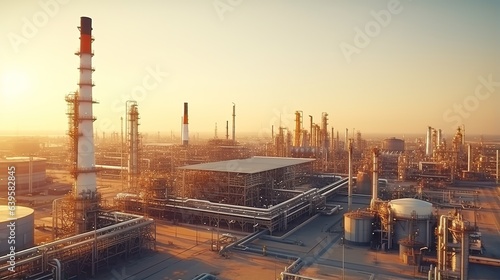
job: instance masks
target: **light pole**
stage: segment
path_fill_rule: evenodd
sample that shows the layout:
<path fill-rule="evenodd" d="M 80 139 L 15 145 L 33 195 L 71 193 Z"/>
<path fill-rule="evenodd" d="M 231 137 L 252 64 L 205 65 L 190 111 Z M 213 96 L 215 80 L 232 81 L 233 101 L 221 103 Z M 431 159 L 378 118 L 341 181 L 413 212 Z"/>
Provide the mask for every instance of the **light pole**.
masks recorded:
<path fill-rule="evenodd" d="M 342 280 L 345 280 L 345 236 L 344 233 L 342 239 L 341 237 L 342 247 Z"/>

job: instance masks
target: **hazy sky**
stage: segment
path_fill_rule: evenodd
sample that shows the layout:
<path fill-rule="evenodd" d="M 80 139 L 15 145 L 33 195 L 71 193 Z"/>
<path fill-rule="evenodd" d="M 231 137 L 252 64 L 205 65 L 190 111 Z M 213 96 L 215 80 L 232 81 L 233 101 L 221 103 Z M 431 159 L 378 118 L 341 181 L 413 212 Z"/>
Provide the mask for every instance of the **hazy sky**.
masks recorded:
<path fill-rule="evenodd" d="M 372 1 L 248 0 L 106 1 L 52 0 L 22 1 L 2 1 L 0 5 L 0 133 L 37 130 L 66 131 L 67 125 L 65 95 L 77 89 L 79 58 L 73 54 L 79 47 L 78 27 L 81 15 L 93 18 L 94 52 L 94 97 L 101 103 L 94 106 L 97 131 L 120 131 L 120 118 L 123 114 L 126 100 L 135 99 L 139 102 L 141 132 L 179 133 L 183 102 L 189 102 L 191 132 L 211 132 L 218 122 L 219 137 L 224 137 L 226 120 L 231 122 L 232 102 L 236 103 L 237 132 L 249 131 L 267 134 L 272 124 L 278 126 L 281 118 L 282 125 L 293 128 L 293 114 L 297 109 L 303 111 L 307 128 L 309 114 L 318 122 L 322 112 L 329 112 L 330 124 L 342 131 L 347 127 L 367 133 L 378 132 L 400 134 L 416 132 L 424 133 L 428 125 L 442 129 L 449 137 L 458 124 L 465 124 L 469 133 L 486 134 L 500 134 L 500 1 Z"/>

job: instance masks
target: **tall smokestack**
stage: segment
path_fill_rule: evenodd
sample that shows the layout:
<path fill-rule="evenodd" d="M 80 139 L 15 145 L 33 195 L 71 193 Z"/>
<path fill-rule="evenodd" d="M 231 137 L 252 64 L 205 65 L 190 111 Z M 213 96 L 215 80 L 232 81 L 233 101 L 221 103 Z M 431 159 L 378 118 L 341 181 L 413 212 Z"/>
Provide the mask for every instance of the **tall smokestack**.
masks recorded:
<path fill-rule="evenodd" d="M 228 121 L 226 121 L 226 140 L 230 139 L 229 138 L 229 130 Z"/>
<path fill-rule="evenodd" d="M 467 171 L 469 171 L 470 172 L 472 168 L 472 149 L 471 144 L 468 144 L 468 152 L 467 163 L 468 163 L 467 167 Z"/>
<path fill-rule="evenodd" d="M 236 144 L 235 139 L 235 115 L 236 117 L 235 112 L 235 103 L 232 103 L 233 105 L 232 123 L 232 138 L 233 144 Z"/>
<path fill-rule="evenodd" d="M 78 117 L 78 154 L 76 175 L 75 196 L 78 198 L 87 198 L 94 195 L 96 191 L 96 176 L 94 146 L 93 131 L 93 123 L 95 119 L 93 116 L 92 106 L 94 102 L 92 98 L 92 73 L 94 70 L 92 67 L 92 58 L 93 54 L 91 45 L 93 40 L 92 35 L 92 19 L 87 17 L 81 17 L 80 29 L 80 50 L 75 54 L 80 56 L 80 63 L 79 70 L 80 74 L 79 81 L 79 90 L 77 99 Z"/>
<path fill-rule="evenodd" d="M 374 148 L 373 151 L 373 168 L 372 173 L 373 171 L 372 189 L 372 193 L 371 208 L 375 210 L 375 203 L 378 197 L 378 160 L 379 152 L 378 148 Z"/>
<path fill-rule="evenodd" d="M 348 143 L 348 211 L 351 211 L 352 201 L 352 154 L 353 150 L 352 147 L 352 143 L 350 140 Z"/>
<path fill-rule="evenodd" d="M 426 138 L 426 156 L 432 156 L 432 127 L 428 126 Z"/>
<path fill-rule="evenodd" d="M 188 103 L 186 102 L 184 102 L 184 113 L 183 118 L 182 133 L 182 137 L 181 135 L 182 140 L 182 144 L 186 146 L 188 145 L 189 138 L 188 119 Z"/>

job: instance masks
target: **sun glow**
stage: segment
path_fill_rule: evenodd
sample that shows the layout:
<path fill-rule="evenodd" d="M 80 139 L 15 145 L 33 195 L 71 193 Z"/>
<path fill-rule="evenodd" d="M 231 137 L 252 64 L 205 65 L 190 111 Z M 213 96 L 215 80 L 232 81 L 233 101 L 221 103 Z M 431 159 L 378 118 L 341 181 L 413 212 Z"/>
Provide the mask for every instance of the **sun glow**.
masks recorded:
<path fill-rule="evenodd" d="M 17 70 L 11 70 L 1 74 L 0 91 L 0 96 L 2 96 L 2 99 L 6 101 L 12 101 L 20 99 L 30 88 L 30 81 L 27 74 L 25 72 Z"/>

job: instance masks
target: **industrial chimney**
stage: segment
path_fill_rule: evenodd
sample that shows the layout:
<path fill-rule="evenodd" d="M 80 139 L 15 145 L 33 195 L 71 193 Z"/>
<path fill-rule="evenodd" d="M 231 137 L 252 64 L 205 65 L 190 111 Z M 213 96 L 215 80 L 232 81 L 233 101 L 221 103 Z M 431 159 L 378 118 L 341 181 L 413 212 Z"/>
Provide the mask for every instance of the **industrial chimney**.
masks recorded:
<path fill-rule="evenodd" d="M 351 142 L 349 138 L 348 145 L 348 211 L 351 211 L 352 203 L 352 152 L 353 154 L 352 140 Z"/>
<path fill-rule="evenodd" d="M 236 144 L 235 139 L 235 115 L 236 117 L 235 112 L 235 103 L 232 103 L 233 105 L 232 123 L 232 141 L 234 145 Z"/>
<path fill-rule="evenodd" d="M 182 144 L 187 147 L 189 139 L 188 119 L 188 104 L 186 101 L 184 104 L 184 113 L 183 117 L 182 134 L 181 136 L 182 140 Z"/>
<path fill-rule="evenodd" d="M 80 75 L 79 80 L 79 89 L 77 99 L 78 117 L 78 152 L 76 176 L 75 195 L 79 198 L 91 198 L 87 196 L 94 196 L 96 192 L 96 176 L 94 148 L 93 129 L 93 123 L 95 119 L 92 112 L 92 106 L 94 102 L 92 98 L 92 87 L 94 86 L 92 82 L 92 73 L 94 70 L 92 67 L 92 57 L 93 55 L 91 45 L 93 40 L 91 32 L 92 30 L 92 19 L 87 17 L 81 17 L 80 29 L 80 50 L 75 54 L 80 56 L 80 62 L 79 71 Z"/>
<path fill-rule="evenodd" d="M 432 127 L 428 126 L 426 138 L 426 156 L 432 156 Z"/>

